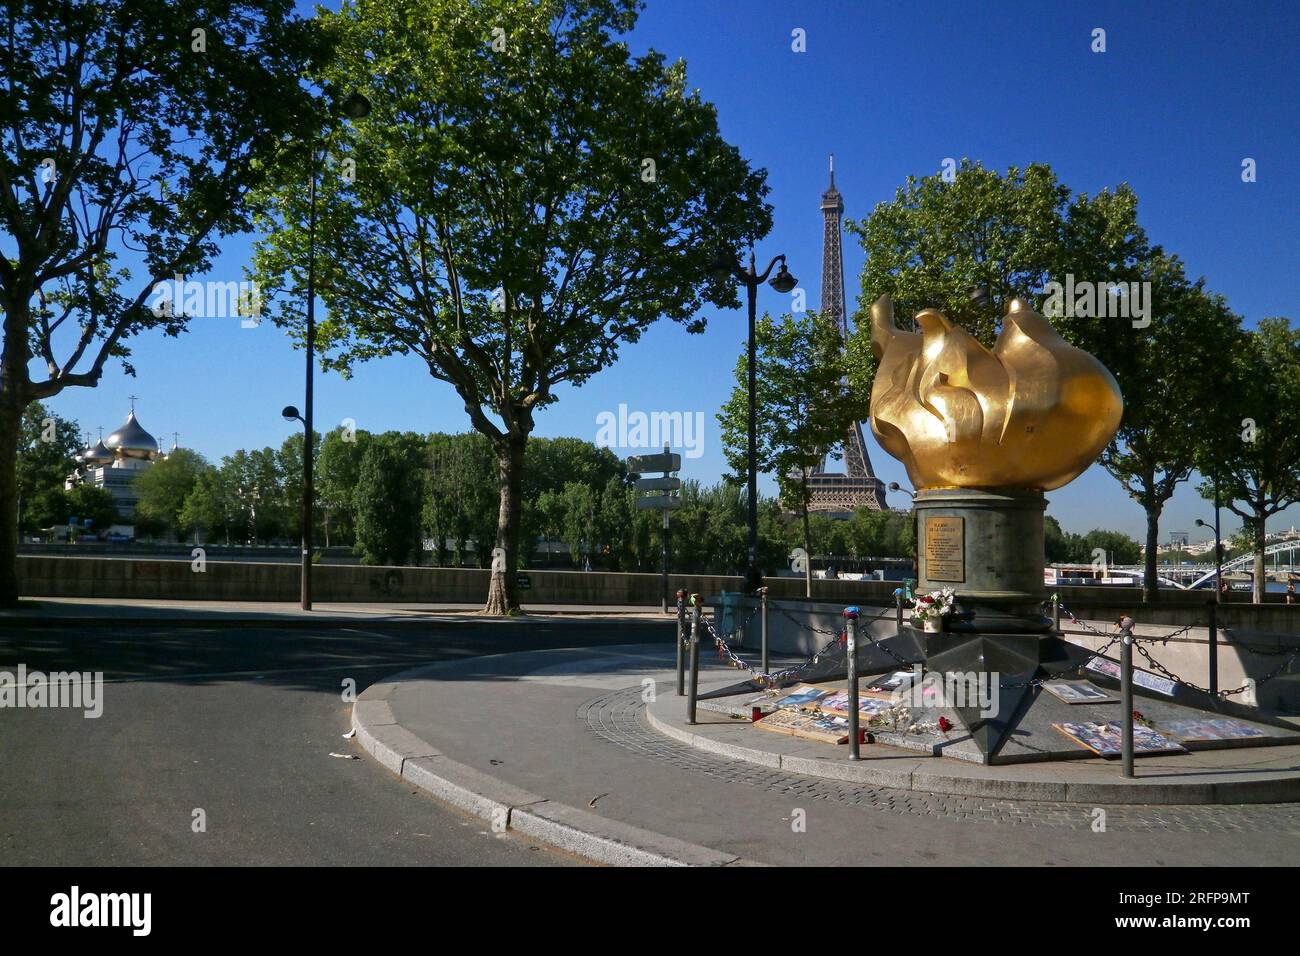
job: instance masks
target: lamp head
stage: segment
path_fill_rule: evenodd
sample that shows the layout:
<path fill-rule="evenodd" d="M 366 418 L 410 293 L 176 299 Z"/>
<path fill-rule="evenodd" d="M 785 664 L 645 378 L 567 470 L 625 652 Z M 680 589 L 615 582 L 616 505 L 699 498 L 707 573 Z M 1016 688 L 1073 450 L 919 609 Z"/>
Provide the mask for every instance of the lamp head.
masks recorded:
<path fill-rule="evenodd" d="M 342 115 L 354 120 L 366 118 L 370 113 L 372 108 L 369 99 L 359 92 L 352 92 L 340 102 L 338 109 Z"/>
<path fill-rule="evenodd" d="M 790 273 L 783 258 L 779 269 L 776 275 L 769 280 L 769 285 L 776 291 L 783 294 L 788 293 L 796 287 L 797 281 Z"/>
<path fill-rule="evenodd" d="M 301 421 L 302 419 L 296 406 L 287 406 L 283 408 L 281 413 L 283 418 L 287 421 Z"/>
<path fill-rule="evenodd" d="M 1194 524 L 1198 527 L 1207 527 L 1206 522 L 1201 519 L 1196 519 Z"/>

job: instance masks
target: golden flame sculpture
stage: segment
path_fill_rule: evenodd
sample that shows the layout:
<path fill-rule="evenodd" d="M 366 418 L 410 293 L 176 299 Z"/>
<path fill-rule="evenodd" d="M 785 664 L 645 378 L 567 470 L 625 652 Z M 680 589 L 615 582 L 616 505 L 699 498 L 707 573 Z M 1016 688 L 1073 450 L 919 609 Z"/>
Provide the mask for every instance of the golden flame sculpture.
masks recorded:
<path fill-rule="evenodd" d="M 964 488 L 997 488 L 1046 491 L 1063 486 L 1081 474 L 1113 438 L 1120 423 L 1124 402 L 1114 377 L 1095 357 L 1068 344 L 1041 315 L 1017 298 L 1011 304 L 992 352 L 938 311 L 930 308 L 915 316 L 921 332 L 904 332 L 895 327 L 892 301 L 884 295 L 872 307 L 872 345 L 879 364 L 871 396 L 871 427 L 884 449 L 904 464 L 915 489 Z"/>

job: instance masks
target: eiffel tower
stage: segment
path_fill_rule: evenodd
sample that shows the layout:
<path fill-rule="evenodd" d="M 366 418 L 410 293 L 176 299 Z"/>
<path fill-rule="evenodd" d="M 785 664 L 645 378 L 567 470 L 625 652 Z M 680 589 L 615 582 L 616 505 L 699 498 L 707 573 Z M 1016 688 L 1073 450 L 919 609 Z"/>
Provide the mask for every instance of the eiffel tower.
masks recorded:
<path fill-rule="evenodd" d="M 857 509 L 865 507 L 874 510 L 885 510 L 885 485 L 873 473 L 860 423 L 853 423 L 842 444 L 844 473 L 827 472 L 827 461 L 824 456 L 820 470 L 809 476 L 810 500 L 809 511 L 847 515 Z M 845 301 L 841 237 L 844 206 L 842 196 L 835 186 L 833 154 L 830 159 L 830 186 L 822 195 L 820 207 L 824 216 L 821 305 L 822 320 L 837 322 L 846 339 L 848 328 Z"/>

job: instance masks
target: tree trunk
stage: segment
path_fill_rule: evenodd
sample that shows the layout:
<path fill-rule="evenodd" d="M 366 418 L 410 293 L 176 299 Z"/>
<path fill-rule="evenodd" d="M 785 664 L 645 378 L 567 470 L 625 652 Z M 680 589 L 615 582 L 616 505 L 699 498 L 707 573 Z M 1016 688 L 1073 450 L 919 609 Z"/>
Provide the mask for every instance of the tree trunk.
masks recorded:
<path fill-rule="evenodd" d="M 519 613 L 516 573 L 518 567 L 523 463 L 527 435 L 509 434 L 495 442 L 498 460 L 499 507 L 495 546 L 492 557 L 489 595 L 483 613 L 490 615 L 503 615 Z"/>
<path fill-rule="evenodd" d="M 1253 601 L 1258 604 L 1264 603 L 1266 586 L 1265 571 L 1266 530 L 1265 525 L 1264 510 L 1262 503 L 1257 511 L 1257 516 L 1254 523 Z"/>
<path fill-rule="evenodd" d="M 0 606 L 14 606 L 19 598 L 19 586 L 17 574 L 17 545 L 19 537 L 17 476 L 16 471 L 23 407 L 22 400 L 8 389 L 0 389 Z"/>
<path fill-rule="evenodd" d="M 802 510 L 803 543 L 806 554 L 805 565 L 805 581 L 806 597 L 812 598 L 812 571 L 811 567 L 812 553 L 810 538 L 810 524 L 807 506 Z"/>
<path fill-rule="evenodd" d="M 1143 590 L 1143 600 L 1148 603 L 1157 602 L 1159 595 L 1159 586 L 1157 578 L 1157 565 L 1158 533 L 1160 512 L 1158 508 L 1148 506 L 1146 510 L 1147 522 L 1144 583 Z"/>

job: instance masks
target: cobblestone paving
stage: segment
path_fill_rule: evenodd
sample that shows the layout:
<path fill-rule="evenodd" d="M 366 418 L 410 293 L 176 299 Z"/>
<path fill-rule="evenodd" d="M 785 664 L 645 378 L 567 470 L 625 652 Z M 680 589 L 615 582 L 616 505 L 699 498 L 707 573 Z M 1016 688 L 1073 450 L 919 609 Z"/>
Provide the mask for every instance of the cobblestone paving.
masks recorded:
<path fill-rule="evenodd" d="M 679 769 L 701 773 L 725 781 L 859 807 L 870 811 L 950 817 L 980 823 L 1066 830 L 1089 830 L 1093 821 L 1093 808 L 1086 805 L 1036 801 L 1015 801 L 916 792 L 806 777 L 705 753 L 665 736 L 646 725 L 640 715 L 643 708 L 640 685 L 607 694 L 582 705 L 576 713 L 595 735 L 641 756 L 661 761 Z M 1300 832 L 1300 804 L 1275 804 L 1152 806 L 1106 806 L 1106 831 L 1262 832 Z"/>

